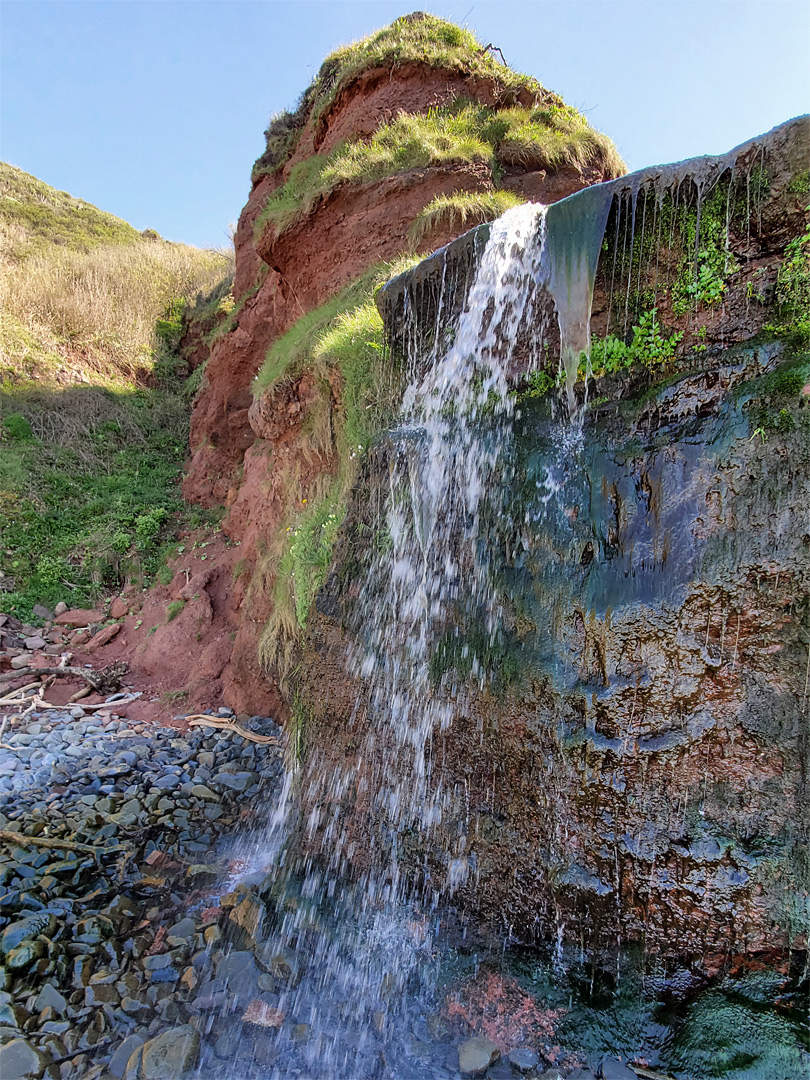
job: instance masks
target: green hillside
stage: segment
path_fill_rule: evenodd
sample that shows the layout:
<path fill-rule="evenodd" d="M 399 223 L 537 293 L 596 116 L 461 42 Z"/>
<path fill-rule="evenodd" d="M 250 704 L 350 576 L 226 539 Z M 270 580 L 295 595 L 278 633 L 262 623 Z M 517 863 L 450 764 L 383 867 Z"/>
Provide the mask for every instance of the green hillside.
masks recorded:
<path fill-rule="evenodd" d="M 192 380 L 185 378 L 178 352 L 188 306 L 207 296 L 227 297 L 233 254 L 170 243 L 151 232 L 144 236 L 127 223 L 3 163 L 0 179 L 0 431 L 0 611 L 28 618 L 35 603 L 85 605 L 131 581 L 148 583 L 159 570 L 172 536 L 190 516 L 179 495 L 179 479 L 187 447 Z"/>
<path fill-rule="evenodd" d="M 133 243 L 141 239 L 141 234 L 126 222 L 62 191 L 58 191 L 31 175 L 7 163 L 0 162 L 0 249 L 4 257 L 18 261 L 47 250 L 50 245 L 60 245 L 72 250 L 86 252 L 102 244 Z"/>

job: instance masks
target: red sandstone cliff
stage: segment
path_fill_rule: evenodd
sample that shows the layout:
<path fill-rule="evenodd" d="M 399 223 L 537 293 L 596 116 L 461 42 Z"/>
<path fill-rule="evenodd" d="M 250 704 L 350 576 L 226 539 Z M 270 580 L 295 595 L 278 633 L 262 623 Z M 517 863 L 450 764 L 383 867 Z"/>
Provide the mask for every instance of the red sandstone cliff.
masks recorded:
<path fill-rule="evenodd" d="M 271 401 L 273 424 L 267 427 L 267 405 L 252 410 L 251 384 L 270 344 L 299 319 L 374 265 L 410 250 L 408 232 L 418 214 L 436 195 L 493 189 L 491 170 L 477 163 L 444 164 L 398 173 L 375 183 L 337 185 L 276 240 L 269 230 L 254 238 L 257 219 L 268 195 L 287 179 L 292 168 L 313 153 L 328 154 L 340 141 L 369 137 L 380 124 L 402 111 L 423 113 L 463 96 L 490 106 L 503 102 L 503 90 L 495 80 L 410 63 L 399 68 L 366 70 L 341 89 L 327 110 L 305 124 L 293 154 L 275 173 L 258 176 L 239 221 L 235 239 L 236 254 L 235 299 L 239 312 L 230 331 L 215 340 L 193 412 L 190 437 L 191 459 L 183 485 L 186 498 L 207 506 L 225 504 L 227 513 L 222 527 L 231 545 L 218 556 L 208 592 L 215 594 L 198 630 L 199 656 L 187 673 L 193 700 L 222 698 L 239 711 L 263 711 L 281 707 L 273 682 L 261 671 L 257 656 L 258 639 L 270 613 L 273 568 L 262 564 L 269 540 L 282 523 L 289 475 L 297 474 L 302 499 L 312 484 L 336 464 L 328 457 L 313 457 L 299 438 L 310 389 L 305 380 L 290 392 L 296 403 Z M 535 201 L 553 201 L 610 176 L 609 164 L 541 169 L 509 165 L 501 185 Z M 159 672 L 178 628 L 170 623 L 142 645 L 142 661 Z M 505 103 L 559 103 L 557 96 L 544 91 L 539 99 L 525 91 L 513 93 Z M 426 235 L 419 248 L 426 253 L 451 240 L 455 232 L 445 230 Z M 156 591 L 157 603 L 164 603 L 179 590 Z"/>

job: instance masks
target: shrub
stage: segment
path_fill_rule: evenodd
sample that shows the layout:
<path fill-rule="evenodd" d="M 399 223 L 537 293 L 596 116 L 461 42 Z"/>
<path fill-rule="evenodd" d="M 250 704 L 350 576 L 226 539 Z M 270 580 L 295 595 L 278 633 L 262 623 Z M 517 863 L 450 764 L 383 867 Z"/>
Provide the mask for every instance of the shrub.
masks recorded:
<path fill-rule="evenodd" d="M 3 417 L 4 433 L 7 438 L 19 441 L 29 441 L 33 440 L 33 431 L 30 423 L 25 417 L 18 413 L 11 413 Z"/>

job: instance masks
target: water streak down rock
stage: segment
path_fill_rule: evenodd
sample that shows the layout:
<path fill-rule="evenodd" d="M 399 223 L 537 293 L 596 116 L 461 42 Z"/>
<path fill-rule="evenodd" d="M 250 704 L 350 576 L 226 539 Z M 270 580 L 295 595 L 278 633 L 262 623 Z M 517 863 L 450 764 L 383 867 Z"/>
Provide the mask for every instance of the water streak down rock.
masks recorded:
<path fill-rule="evenodd" d="M 610 948 L 633 939 L 654 953 L 713 970 L 738 954 L 781 951 L 805 941 L 804 752 L 807 743 L 810 457 L 802 386 L 807 356 L 754 335 L 774 309 L 765 297 L 751 313 L 752 281 L 772 289 L 787 240 L 803 227 L 801 179 L 810 163 L 807 119 L 800 119 L 725 156 L 651 170 L 582 193 L 535 215 L 534 238 L 508 233 L 508 219 L 464 236 L 387 288 L 381 300 L 397 354 L 412 372 L 401 427 L 380 441 L 358 489 L 330 584 L 321 594 L 304 664 L 312 714 L 304 793 L 310 811 L 307 848 L 331 853 L 331 872 L 359 874 L 390 896 L 408 884 L 433 899 L 447 892 L 512 933 Z M 645 306 L 652 311 L 651 348 L 670 349 L 668 379 L 631 369 L 600 381 L 595 404 L 574 379 L 592 332 L 630 335 Z M 513 413 L 508 391 L 532 367 L 553 371 L 562 363 L 568 409 L 525 393 Z M 530 261 L 534 282 L 499 297 L 510 273 L 485 277 L 486 258 L 514 242 L 514 266 Z M 715 301 L 700 284 L 707 236 L 716 244 L 725 273 Z M 724 236 L 717 240 L 717 199 L 725 206 Z M 661 338 L 664 323 L 684 337 Z M 446 280 L 464 284 L 448 295 Z"/>

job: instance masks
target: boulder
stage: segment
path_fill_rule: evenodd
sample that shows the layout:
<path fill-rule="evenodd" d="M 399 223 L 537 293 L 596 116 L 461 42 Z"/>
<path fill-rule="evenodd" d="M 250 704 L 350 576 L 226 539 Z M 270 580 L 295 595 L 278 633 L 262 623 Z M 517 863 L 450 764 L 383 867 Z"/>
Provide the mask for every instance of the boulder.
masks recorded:
<path fill-rule="evenodd" d="M 141 1076 L 146 1080 L 178 1080 L 195 1067 L 199 1054 L 200 1036 L 192 1025 L 183 1025 L 165 1031 L 161 1035 L 145 1044 L 142 1057 Z"/>
<path fill-rule="evenodd" d="M 129 605 L 126 600 L 121 597 L 116 597 L 111 601 L 109 612 L 111 618 L 118 619 L 126 617 L 129 613 Z"/>
<path fill-rule="evenodd" d="M 497 1062 L 500 1057 L 500 1051 L 497 1045 L 486 1037 L 473 1037 L 462 1042 L 458 1049 L 459 1069 L 462 1074 L 469 1075 L 483 1075 L 489 1067 Z"/>
<path fill-rule="evenodd" d="M 100 648 L 109 643 L 121 630 L 121 623 L 112 623 L 101 630 L 93 636 L 87 650 Z"/>
<path fill-rule="evenodd" d="M 526 1073 L 537 1068 L 539 1061 L 539 1055 L 535 1050 L 525 1047 L 510 1050 L 508 1057 L 510 1065 L 520 1073 Z"/>

